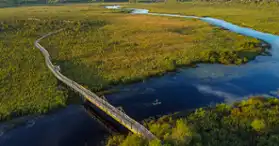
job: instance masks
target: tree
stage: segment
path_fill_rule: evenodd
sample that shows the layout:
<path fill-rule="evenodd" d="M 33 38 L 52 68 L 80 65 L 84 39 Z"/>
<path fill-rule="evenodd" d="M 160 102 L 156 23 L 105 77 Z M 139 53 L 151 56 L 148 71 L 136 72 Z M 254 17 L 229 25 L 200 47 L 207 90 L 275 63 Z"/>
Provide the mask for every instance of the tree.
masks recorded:
<path fill-rule="evenodd" d="M 251 127 L 252 126 L 254 130 L 258 131 L 258 132 L 264 129 L 265 127 L 265 121 L 263 120 L 256 119 L 252 121 L 254 122 L 251 123 Z"/>

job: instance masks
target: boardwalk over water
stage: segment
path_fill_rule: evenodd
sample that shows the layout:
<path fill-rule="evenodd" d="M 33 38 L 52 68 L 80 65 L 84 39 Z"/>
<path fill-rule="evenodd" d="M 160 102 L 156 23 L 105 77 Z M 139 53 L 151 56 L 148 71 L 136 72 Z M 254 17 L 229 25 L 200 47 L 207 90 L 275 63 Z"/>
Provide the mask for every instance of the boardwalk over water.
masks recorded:
<path fill-rule="evenodd" d="M 55 76 L 56 78 L 64 83 L 76 92 L 77 92 L 87 99 L 90 102 L 110 116 L 128 129 L 132 132 L 136 134 L 140 135 L 148 139 L 149 140 L 158 139 L 151 132 L 142 125 L 121 111 L 115 107 L 105 100 L 99 97 L 95 94 L 89 90 L 80 85 L 74 81 L 61 74 L 58 67 L 53 65 L 51 61 L 50 56 L 47 50 L 42 46 L 39 43 L 41 40 L 51 35 L 59 32 L 63 30 L 64 29 L 62 29 L 55 32 L 51 32 L 47 34 L 36 40 L 34 44 L 43 54 L 45 58 L 45 62 L 47 66 L 50 70 Z"/>

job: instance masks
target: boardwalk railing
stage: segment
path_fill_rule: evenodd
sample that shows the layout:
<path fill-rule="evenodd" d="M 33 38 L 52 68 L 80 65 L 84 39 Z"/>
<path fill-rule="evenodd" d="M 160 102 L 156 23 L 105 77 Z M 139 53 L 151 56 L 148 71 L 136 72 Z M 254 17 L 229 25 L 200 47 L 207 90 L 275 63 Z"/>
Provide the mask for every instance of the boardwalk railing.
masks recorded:
<path fill-rule="evenodd" d="M 86 98 L 89 101 L 96 106 L 109 115 L 114 119 L 134 133 L 142 136 L 148 139 L 149 140 L 157 139 L 155 135 L 154 135 L 147 129 L 139 123 L 115 107 L 105 100 L 99 97 L 95 94 L 89 90 L 80 85 L 74 81 L 61 74 L 58 68 L 59 67 L 54 66 L 51 61 L 50 56 L 47 50 L 42 46 L 39 43 L 41 40 L 51 35 L 59 32 L 63 30 L 63 29 L 57 31 L 49 33 L 36 40 L 34 44 L 43 54 L 45 58 L 45 62 L 47 66 L 55 76 L 58 79 Z"/>

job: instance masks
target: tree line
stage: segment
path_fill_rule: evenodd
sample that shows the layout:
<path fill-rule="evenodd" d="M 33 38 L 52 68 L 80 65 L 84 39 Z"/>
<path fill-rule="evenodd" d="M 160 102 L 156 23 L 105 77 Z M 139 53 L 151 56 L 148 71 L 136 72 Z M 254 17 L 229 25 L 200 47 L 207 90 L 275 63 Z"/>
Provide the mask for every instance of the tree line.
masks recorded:
<path fill-rule="evenodd" d="M 200 108 L 189 114 L 184 117 L 166 116 L 159 119 L 150 121 L 144 125 L 149 128 L 151 132 L 155 134 L 159 139 L 163 141 L 163 145 L 160 141 L 154 141 L 148 142 L 147 140 L 132 134 L 126 137 L 122 135 L 118 135 L 110 137 L 107 142 L 107 146 L 249 146 L 247 145 L 256 146 L 277 146 L 279 143 L 279 100 L 275 98 L 254 97 L 247 100 L 240 101 L 232 105 L 223 104 L 219 104 L 211 108 Z"/>
<path fill-rule="evenodd" d="M 79 3 L 96 2 L 120 2 L 139 3 L 151 3 L 162 2 L 167 3 L 174 0 L 0 0 L 0 7 L 3 6 L 21 5 L 30 4 L 49 4 L 68 3 L 76 3 L 81 2 Z M 177 2 L 190 2 L 188 1 L 197 2 L 216 2 L 227 3 L 231 2 L 242 3 L 254 3 L 258 4 L 265 3 L 279 3 L 279 0 L 175 0 Z"/>

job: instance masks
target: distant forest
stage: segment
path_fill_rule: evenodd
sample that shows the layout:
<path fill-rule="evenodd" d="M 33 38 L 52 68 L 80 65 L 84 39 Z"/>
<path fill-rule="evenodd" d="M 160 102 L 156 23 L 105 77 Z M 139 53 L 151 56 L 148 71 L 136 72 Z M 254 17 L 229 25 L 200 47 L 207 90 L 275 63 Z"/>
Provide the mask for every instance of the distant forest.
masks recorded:
<path fill-rule="evenodd" d="M 97 2 L 128 2 L 128 0 L 0 0 L 0 7 L 13 6 L 20 5 L 24 5 L 41 4 L 48 4 L 65 3 L 80 3 Z"/>
<path fill-rule="evenodd" d="M 14 6 L 23 5 L 42 4 L 53 4 L 62 3 L 60 4 L 67 3 L 79 3 L 98 2 L 129 2 L 133 3 L 138 2 L 147 2 L 145 3 L 154 2 L 165 2 L 169 0 L 163 1 L 165 0 L 0 0 L 0 7 Z M 279 0 L 175 0 L 178 2 L 194 1 L 205 2 L 231 2 L 248 3 L 279 3 Z"/>

